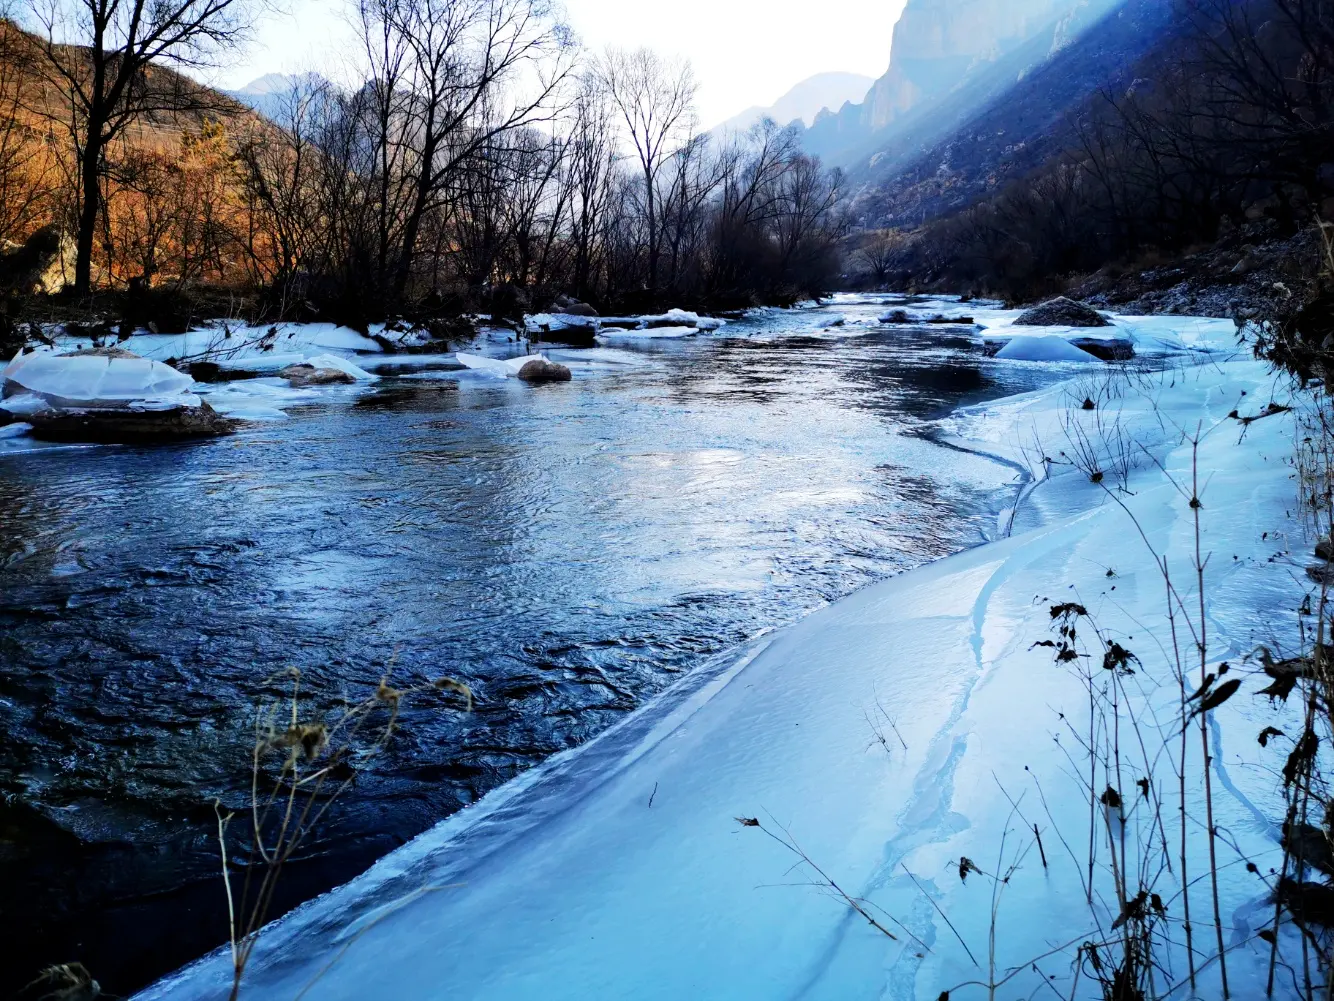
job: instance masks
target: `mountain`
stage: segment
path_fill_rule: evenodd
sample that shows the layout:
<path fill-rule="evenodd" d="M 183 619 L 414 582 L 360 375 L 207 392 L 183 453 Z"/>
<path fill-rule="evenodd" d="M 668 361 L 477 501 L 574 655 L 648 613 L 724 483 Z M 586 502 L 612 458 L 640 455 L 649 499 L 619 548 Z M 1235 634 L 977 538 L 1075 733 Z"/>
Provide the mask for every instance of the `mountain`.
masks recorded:
<path fill-rule="evenodd" d="M 717 126 L 715 132 L 742 132 L 766 117 L 784 126 L 799 119 L 809 126 L 821 112 L 830 108 L 839 108 L 849 101 L 862 99 L 874 82 L 872 78 L 860 74 L 844 72 L 828 72 L 815 75 L 797 84 L 768 107 L 753 106 Z"/>
<path fill-rule="evenodd" d="M 1025 176 L 1075 144 L 1075 125 L 1099 91 L 1125 92 L 1137 78 L 1154 76 L 1151 60 L 1168 58 L 1186 29 L 1177 5 L 1156 0 L 1124 0 L 1098 18 L 1098 9 L 1085 2 L 1074 11 L 1087 20 L 1071 20 L 1069 33 L 1054 46 L 1044 33 L 996 64 L 997 70 L 933 104 L 930 123 L 909 117 L 896 131 L 894 147 L 861 152 L 849 168 L 858 186 L 860 207 L 873 225 L 912 225 L 962 208 L 997 190 L 1006 180 Z"/>
<path fill-rule="evenodd" d="M 223 92 L 271 120 L 281 120 L 290 107 L 294 95 L 312 93 L 327 84 L 324 78 L 314 73 L 295 74 L 269 73 L 259 77 L 238 89 Z"/>
<path fill-rule="evenodd" d="M 909 0 L 894 31 L 889 69 L 870 89 L 860 104 L 845 103 L 839 110 L 822 112 L 802 137 L 805 147 L 831 163 L 849 167 L 889 150 L 899 150 L 906 136 L 916 150 L 956 129 L 972 113 L 1022 79 L 1030 70 L 1066 47 L 1113 5 L 1113 0 Z"/>

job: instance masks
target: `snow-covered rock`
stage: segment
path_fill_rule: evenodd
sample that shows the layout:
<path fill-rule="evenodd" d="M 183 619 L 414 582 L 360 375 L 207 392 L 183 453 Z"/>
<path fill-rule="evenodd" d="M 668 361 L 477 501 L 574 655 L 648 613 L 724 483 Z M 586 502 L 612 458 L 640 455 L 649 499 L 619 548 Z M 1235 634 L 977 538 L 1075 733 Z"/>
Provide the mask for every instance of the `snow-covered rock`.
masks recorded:
<path fill-rule="evenodd" d="M 193 388 L 193 379 L 163 363 L 122 353 L 114 355 L 87 353 L 60 356 L 49 352 L 21 353 L 8 364 L 0 375 L 3 379 L 5 394 L 33 393 L 55 406 L 72 407 L 86 406 L 113 407 L 177 397 Z"/>
<path fill-rule="evenodd" d="M 1018 335 L 1009 340 L 996 355 L 997 358 L 1038 362 L 1094 362 L 1101 361 L 1097 357 L 1075 346 L 1065 339 L 1056 335 L 1040 336 Z"/>
<path fill-rule="evenodd" d="M 542 313 L 529 315 L 524 318 L 525 329 L 530 334 L 568 330 L 597 330 L 599 323 L 598 317 L 575 314 L 557 313 Z"/>
<path fill-rule="evenodd" d="M 14 395 L 0 398 L 0 410 L 15 417 L 22 417 L 50 409 L 52 405 L 43 397 L 35 393 L 19 392 Z"/>
<path fill-rule="evenodd" d="M 332 353 L 308 354 L 304 359 L 304 363 L 316 369 L 333 369 L 341 372 L 358 382 L 369 382 L 374 381 L 378 378 L 348 359 Z"/>

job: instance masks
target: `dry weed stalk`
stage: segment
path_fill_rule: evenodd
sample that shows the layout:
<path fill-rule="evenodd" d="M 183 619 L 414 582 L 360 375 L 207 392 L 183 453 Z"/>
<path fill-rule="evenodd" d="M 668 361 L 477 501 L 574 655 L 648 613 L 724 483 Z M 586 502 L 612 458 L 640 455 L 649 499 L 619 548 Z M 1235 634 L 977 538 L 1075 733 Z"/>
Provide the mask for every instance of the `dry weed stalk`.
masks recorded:
<path fill-rule="evenodd" d="M 390 743 L 404 702 L 428 692 L 449 692 L 463 697 L 467 712 L 472 709 L 472 694 L 468 686 L 449 678 L 403 689 L 392 687 L 388 675 L 381 680 L 374 694 L 329 719 L 301 719 L 301 673 L 294 668 L 267 680 L 266 684 L 285 677 L 291 682 L 290 695 L 257 705 L 251 760 L 249 855 L 239 896 L 233 884 L 227 829 L 237 814 L 225 810 L 218 800 L 214 804 L 229 922 L 229 937 L 233 974 L 230 1001 L 239 996 L 242 978 L 269 915 L 283 868 L 327 815 L 331 807 Z"/>

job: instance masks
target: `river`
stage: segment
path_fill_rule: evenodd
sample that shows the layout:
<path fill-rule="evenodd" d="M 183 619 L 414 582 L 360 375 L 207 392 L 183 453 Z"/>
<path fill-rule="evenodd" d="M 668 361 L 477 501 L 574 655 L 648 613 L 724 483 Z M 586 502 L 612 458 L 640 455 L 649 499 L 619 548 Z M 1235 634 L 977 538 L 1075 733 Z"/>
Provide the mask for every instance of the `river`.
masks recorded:
<path fill-rule="evenodd" d="M 396 735 L 283 876 L 279 910 L 321 892 L 548 755 L 584 741 L 699 664 L 867 583 L 985 541 L 1014 470 L 931 443 L 931 423 L 957 406 L 1036 388 L 1069 373 L 1061 367 L 992 361 L 963 327 L 876 327 L 886 296 L 841 297 L 826 306 L 760 313 L 708 337 L 619 342 L 607 350 L 554 352 L 576 371 L 573 383 L 535 387 L 428 372 L 384 379 L 368 390 L 333 388 L 283 421 L 250 425 L 233 437 L 179 447 L 63 449 L 0 455 L 0 851 L 1 993 L 23 985 L 46 963 L 82 961 L 109 992 L 124 994 L 223 942 L 227 931 L 212 800 L 237 808 L 247 803 L 255 700 L 281 691 L 269 677 L 295 666 L 312 713 L 369 695 L 385 674 L 402 687 L 447 674 L 474 690 L 474 712 L 439 697 L 408 704 Z"/>

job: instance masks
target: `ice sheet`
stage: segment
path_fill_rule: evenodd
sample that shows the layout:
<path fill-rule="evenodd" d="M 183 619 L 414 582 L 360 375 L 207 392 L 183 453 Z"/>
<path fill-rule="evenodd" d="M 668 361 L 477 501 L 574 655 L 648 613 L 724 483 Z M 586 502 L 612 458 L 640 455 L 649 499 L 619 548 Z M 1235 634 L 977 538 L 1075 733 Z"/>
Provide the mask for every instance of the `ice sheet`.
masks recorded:
<path fill-rule="evenodd" d="M 984 975 L 989 954 L 991 891 L 984 877 L 958 878 L 961 856 L 998 872 L 1035 821 L 1045 831 L 1050 869 L 1028 854 L 1001 896 L 994 956 L 998 970 L 1014 970 L 1005 997 L 1057 995 L 1101 996 L 1087 977 L 1072 991 L 1065 959 L 1045 958 L 1055 940 L 1095 935 L 1077 855 L 1059 846 L 1088 828 L 1088 803 L 1074 783 L 1062 743 L 1062 712 L 1075 713 L 1088 699 L 1075 678 L 1034 642 L 1051 636 L 1050 602 L 1079 599 L 1144 657 L 1133 682 L 1145 705 L 1178 697 L 1150 633 L 1165 633 L 1156 550 L 1185 567 L 1194 546 L 1194 513 L 1172 480 L 1189 480 L 1193 453 L 1175 428 L 1215 427 L 1202 444 L 1204 543 L 1212 553 L 1209 658 L 1238 658 L 1262 639 L 1293 630 L 1291 570 L 1270 557 L 1300 543 L 1287 464 L 1294 432 L 1291 414 L 1265 418 L 1241 433 L 1229 410 L 1256 411 L 1277 389 L 1260 363 L 1227 359 L 1205 367 L 1130 377 L 1104 366 L 1059 387 L 961 412 L 952 426 L 961 443 L 999 455 L 1032 430 L 1059 454 L 1058 434 L 1073 418 L 1101 449 L 1115 445 L 1109 429 L 1125 421 L 1160 461 L 1136 463 L 1119 503 L 1072 464 L 1052 464 L 1027 491 L 1030 530 L 865 589 L 702 669 L 584 747 L 555 756 L 392 854 L 355 881 L 300 908 L 263 934 L 241 994 L 257 1001 L 289 1000 L 310 985 L 323 1001 L 389 997 L 483 999 L 769 999 L 929 998 Z M 1242 873 L 1241 857 L 1265 870 L 1280 863 L 1273 820 L 1283 814 L 1273 764 L 1253 739 L 1261 719 L 1287 725 L 1257 700 L 1237 698 L 1213 712 L 1216 823 L 1228 832 L 1230 877 L 1221 891 L 1234 997 L 1261 997 L 1269 947 L 1253 935 L 1273 909 L 1263 880 Z M 220 952 L 143 993 L 143 999 L 201 999 L 225 993 L 229 957 Z M 860 918 L 787 849 L 738 819 L 751 816 L 795 841 L 832 879 L 896 930 L 892 940 Z M 1094 907 L 1105 929 L 1118 915 L 1101 881 Z M 1201 996 L 1217 995 L 1216 965 L 1202 971 Z M 876 740 L 877 711 L 896 724 L 884 745 Z M 1202 872 L 1203 838 L 1193 838 L 1192 873 Z M 1177 915 L 1170 874 L 1158 874 L 1169 908 Z M 1071 402 L 1093 393 L 1100 403 L 1088 411 Z M 1124 382 L 1100 388 L 1093 374 Z"/>

